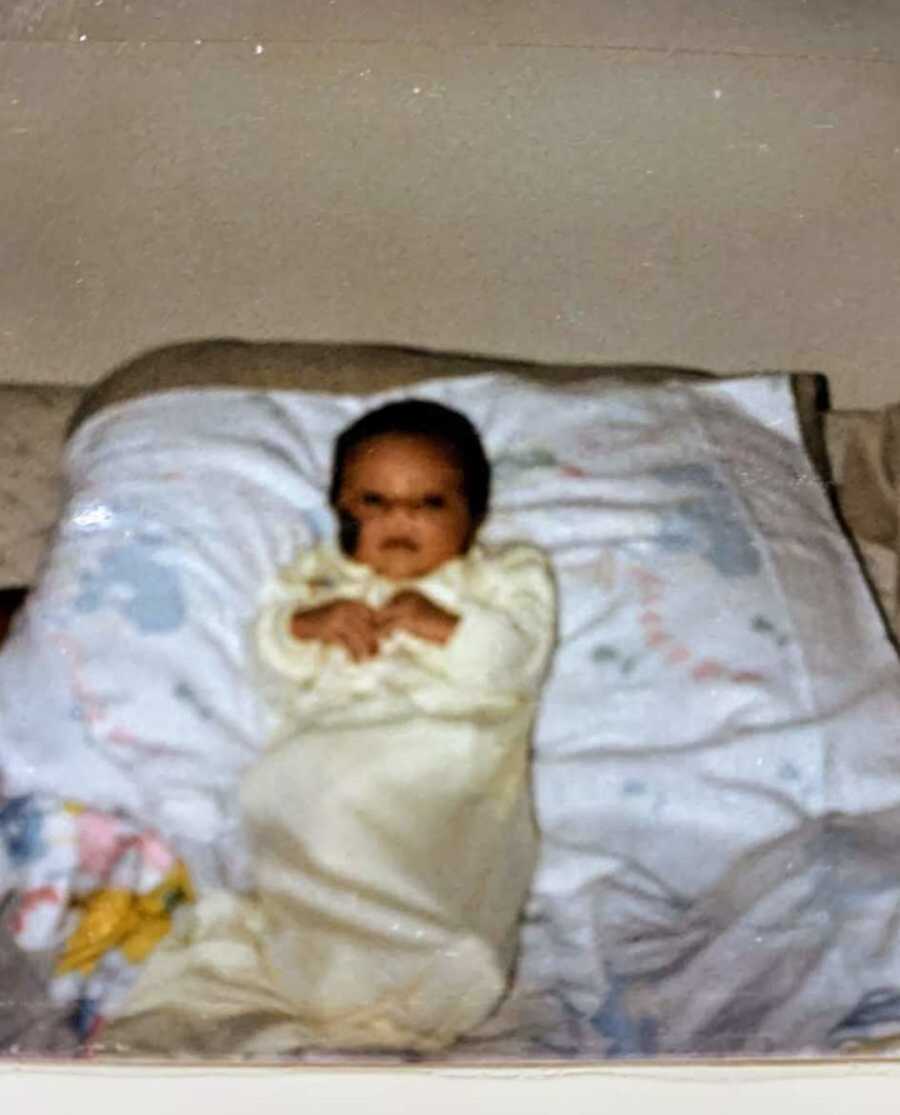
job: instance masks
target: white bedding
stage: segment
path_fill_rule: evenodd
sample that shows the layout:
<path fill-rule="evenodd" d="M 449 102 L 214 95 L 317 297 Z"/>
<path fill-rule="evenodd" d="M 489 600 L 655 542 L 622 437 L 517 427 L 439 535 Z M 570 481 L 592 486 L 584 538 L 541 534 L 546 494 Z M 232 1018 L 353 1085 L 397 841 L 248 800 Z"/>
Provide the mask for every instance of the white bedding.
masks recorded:
<path fill-rule="evenodd" d="M 495 468 L 496 496 L 487 541 L 531 540 L 551 553 L 561 593 L 560 644 L 535 735 L 534 786 L 543 844 L 514 995 L 463 1055 L 588 1056 L 818 1050 L 900 1024 L 900 863 L 900 669 L 877 612 L 801 445 L 787 377 L 634 387 L 615 382 L 550 389 L 487 375 L 420 385 L 414 394 L 460 406 L 482 429 Z M 163 394 L 104 411 L 77 432 L 66 457 L 70 499 L 33 600 L 0 662 L 0 743 L 7 794 L 60 793 L 157 829 L 187 859 L 199 887 L 248 884 L 243 836 L 234 823 L 236 783 L 272 727 L 246 672 L 246 634 L 264 585 L 295 550 L 332 530 L 323 500 L 334 434 L 379 399 L 232 391 Z"/>

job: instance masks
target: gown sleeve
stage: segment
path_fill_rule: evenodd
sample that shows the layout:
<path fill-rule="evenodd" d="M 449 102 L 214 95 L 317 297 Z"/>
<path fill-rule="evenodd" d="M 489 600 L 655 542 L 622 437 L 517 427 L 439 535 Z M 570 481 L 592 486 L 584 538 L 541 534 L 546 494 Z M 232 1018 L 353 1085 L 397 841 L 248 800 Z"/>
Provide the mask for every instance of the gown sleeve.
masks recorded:
<path fill-rule="evenodd" d="M 290 629 L 293 613 L 304 604 L 302 597 L 269 605 L 262 612 L 256 625 L 256 644 L 259 657 L 264 665 L 284 677 L 301 684 L 309 684 L 317 674 L 320 666 L 322 645 L 311 640 L 303 641 L 294 638 Z"/>
<path fill-rule="evenodd" d="M 556 591 L 548 560 L 537 548 L 519 545 L 485 561 L 470 592 L 465 593 L 459 605 L 460 622 L 446 646 L 418 643 L 418 661 L 430 680 L 409 693 L 413 701 L 427 711 L 453 711 L 458 715 L 477 709 L 501 709 L 532 703 L 548 666 L 556 634 Z"/>
<path fill-rule="evenodd" d="M 312 594 L 308 586 L 321 572 L 323 557 L 319 550 L 305 552 L 292 566 L 284 569 L 259 615 L 255 627 L 255 644 L 260 663 L 283 678 L 305 685 L 311 684 L 321 668 L 324 648 L 319 642 L 296 640 L 291 631 L 291 620 L 296 610 L 312 606 Z M 318 597 L 316 603 L 324 603 Z"/>

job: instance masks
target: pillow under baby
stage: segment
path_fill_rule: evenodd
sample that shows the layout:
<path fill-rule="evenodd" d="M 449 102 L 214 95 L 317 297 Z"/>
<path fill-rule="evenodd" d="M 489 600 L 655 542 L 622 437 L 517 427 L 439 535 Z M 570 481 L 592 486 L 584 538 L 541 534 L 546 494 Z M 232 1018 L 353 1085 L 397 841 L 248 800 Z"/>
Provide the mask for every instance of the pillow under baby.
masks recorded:
<path fill-rule="evenodd" d="M 728 872 L 739 857 L 791 831 L 801 818 L 843 808 L 860 813 L 898 805 L 900 792 L 885 775 L 900 773 L 891 723 L 899 713 L 897 660 L 801 443 L 788 376 L 633 387 L 608 381 L 550 388 L 505 375 L 484 375 L 362 397 L 235 390 L 177 391 L 111 407 L 77 430 L 66 453 L 69 499 L 32 601 L 0 664 L 0 739 L 7 792 L 58 791 L 98 808 L 121 809 L 173 842 L 199 882 L 241 887 L 247 882 L 236 795 L 238 776 L 266 744 L 272 721 L 248 669 L 248 632 L 266 585 L 297 550 L 333 532 L 324 497 L 335 435 L 364 410 L 409 393 L 463 409 L 483 434 L 494 468 L 494 506 L 482 536 L 487 543 L 527 539 L 550 552 L 560 589 L 559 645 L 535 737 L 534 790 L 544 849 L 533 892 L 553 943 L 553 978 L 589 1017 L 610 993 L 610 965 L 641 967 L 617 926 L 691 901 Z M 868 726 L 865 756 L 852 754 L 863 722 Z"/>

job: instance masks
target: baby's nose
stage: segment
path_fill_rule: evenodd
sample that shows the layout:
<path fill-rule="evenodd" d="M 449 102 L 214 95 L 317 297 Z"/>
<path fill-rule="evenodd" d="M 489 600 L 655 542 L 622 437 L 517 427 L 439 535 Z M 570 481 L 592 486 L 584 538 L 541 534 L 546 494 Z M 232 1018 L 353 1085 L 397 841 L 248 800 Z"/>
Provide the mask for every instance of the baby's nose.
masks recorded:
<path fill-rule="evenodd" d="M 408 522 L 414 519 L 417 513 L 417 508 L 412 501 L 402 500 L 395 500 L 391 505 L 389 509 L 389 516 L 393 522 Z"/>

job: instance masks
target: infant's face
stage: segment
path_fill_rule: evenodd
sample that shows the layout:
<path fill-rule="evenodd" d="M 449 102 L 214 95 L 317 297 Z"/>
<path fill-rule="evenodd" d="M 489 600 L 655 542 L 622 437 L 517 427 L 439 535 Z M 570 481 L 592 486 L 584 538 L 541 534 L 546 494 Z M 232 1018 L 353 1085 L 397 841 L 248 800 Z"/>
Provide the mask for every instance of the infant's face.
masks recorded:
<path fill-rule="evenodd" d="M 462 553 L 470 536 L 470 515 L 462 487 L 462 475 L 452 456 L 439 444 L 422 437 L 403 435 L 385 435 L 362 442 L 346 459 L 337 506 L 357 519 L 361 527 L 353 558 L 389 579 L 402 580 L 421 577 Z"/>

